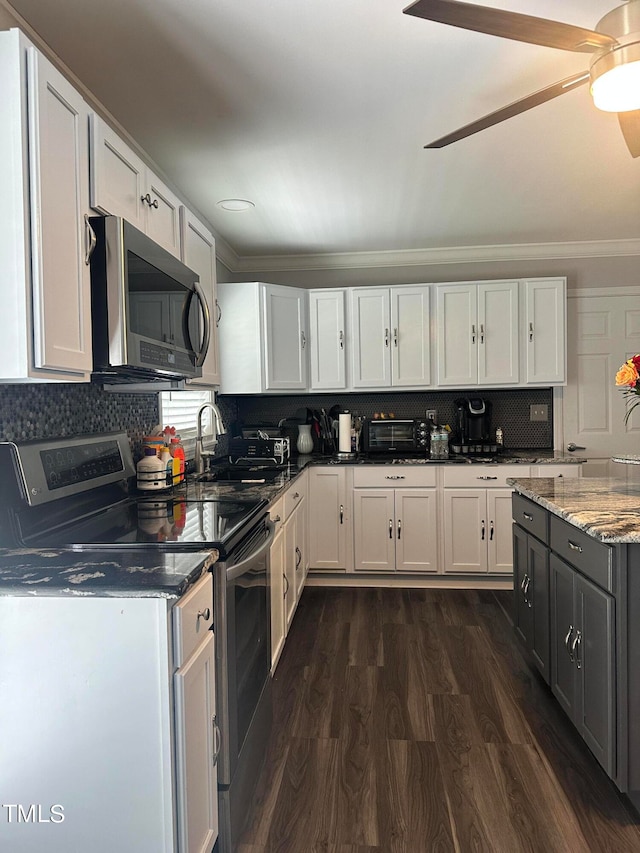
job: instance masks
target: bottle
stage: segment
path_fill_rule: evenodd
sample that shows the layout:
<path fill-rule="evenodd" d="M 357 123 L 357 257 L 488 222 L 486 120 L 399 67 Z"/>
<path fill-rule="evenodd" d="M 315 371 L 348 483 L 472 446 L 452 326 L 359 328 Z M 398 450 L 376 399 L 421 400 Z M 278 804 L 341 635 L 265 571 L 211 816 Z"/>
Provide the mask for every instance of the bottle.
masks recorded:
<path fill-rule="evenodd" d="M 175 436 L 171 440 L 170 448 L 173 459 L 173 484 L 174 486 L 182 482 L 185 477 L 185 455 L 183 446 L 179 436 Z"/>
<path fill-rule="evenodd" d="M 160 459 L 165 466 L 165 473 L 167 486 L 169 487 L 173 486 L 173 457 L 168 446 L 164 446 L 160 452 Z"/>
<path fill-rule="evenodd" d="M 443 459 L 447 459 L 449 456 L 449 434 L 445 427 L 441 427 L 439 431 L 439 458 Z"/>
<path fill-rule="evenodd" d="M 499 448 L 504 446 L 504 439 L 503 430 L 500 426 L 496 430 L 495 439 L 496 437 L 496 444 Z"/>
<path fill-rule="evenodd" d="M 430 459 L 440 459 L 440 440 L 439 431 L 435 424 L 432 427 L 430 435 Z"/>
<path fill-rule="evenodd" d="M 166 476 L 166 465 L 158 456 L 154 447 L 146 447 L 144 450 L 144 455 L 139 461 L 136 468 L 137 480 L 137 485 L 138 489 L 146 491 L 165 489 L 167 487 Z"/>

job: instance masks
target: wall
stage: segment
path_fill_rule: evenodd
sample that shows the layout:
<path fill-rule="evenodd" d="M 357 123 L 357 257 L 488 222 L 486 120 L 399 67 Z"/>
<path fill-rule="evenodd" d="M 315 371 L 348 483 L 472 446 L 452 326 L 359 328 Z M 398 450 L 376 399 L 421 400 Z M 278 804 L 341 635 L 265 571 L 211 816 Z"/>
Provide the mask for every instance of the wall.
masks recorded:
<path fill-rule="evenodd" d="M 115 431 L 127 431 L 135 457 L 138 452 L 142 437 L 158 424 L 158 393 L 140 394 L 105 393 L 99 385 L 90 383 L 74 384 L 42 384 L 34 385 L 0 385 L 0 440 L 21 441 L 71 435 Z"/>
<path fill-rule="evenodd" d="M 481 396 L 492 404 L 492 428 L 503 427 L 506 448 L 553 448 L 553 398 L 551 388 L 493 391 L 461 391 L 386 393 L 344 393 L 285 396 L 275 395 L 228 397 L 219 397 L 225 408 L 225 417 L 232 417 L 234 402 L 236 409 L 236 428 L 244 425 L 277 425 L 282 418 L 306 417 L 306 408 L 329 410 L 335 405 L 365 417 L 371 417 L 375 412 L 394 413 L 398 418 L 424 417 L 426 408 L 437 409 L 439 423 L 455 425 L 455 399 L 466 396 Z M 529 406 L 541 403 L 548 404 L 549 418 L 548 422 L 531 422 Z"/>

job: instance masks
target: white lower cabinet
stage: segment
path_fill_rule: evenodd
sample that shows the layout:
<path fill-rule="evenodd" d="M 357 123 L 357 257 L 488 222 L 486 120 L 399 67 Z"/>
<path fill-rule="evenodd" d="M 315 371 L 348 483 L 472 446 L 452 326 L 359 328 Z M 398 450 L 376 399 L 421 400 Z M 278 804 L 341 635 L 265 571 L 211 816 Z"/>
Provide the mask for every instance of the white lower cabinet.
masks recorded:
<path fill-rule="evenodd" d="M 283 648 L 286 635 L 286 620 L 285 615 L 286 603 L 289 596 L 290 581 L 285 577 L 284 538 L 283 524 L 284 506 L 284 499 L 280 497 L 270 508 L 270 517 L 275 526 L 274 538 L 270 550 L 270 580 L 271 610 L 271 672 L 275 670 Z"/>
<path fill-rule="evenodd" d="M 308 508 L 309 560 L 310 570 L 329 571 L 345 571 L 349 561 L 349 539 L 351 535 L 351 521 L 350 502 L 347 498 L 347 478 L 348 470 L 345 466 L 330 465 L 332 466 L 312 467 L 309 471 Z"/>
<path fill-rule="evenodd" d="M 513 570 L 512 535 L 511 488 L 507 486 L 506 480 L 512 477 L 527 478 L 530 473 L 530 466 L 519 464 L 490 465 L 476 464 L 468 466 L 443 467 L 443 510 L 444 572 L 452 574 L 511 574 Z"/>
<path fill-rule="evenodd" d="M 354 571 L 436 573 L 438 568 L 437 492 L 435 468 L 403 467 L 401 473 L 390 466 L 375 466 L 354 470 L 353 511 L 354 558 Z"/>
<path fill-rule="evenodd" d="M 0 663 L 3 780 L 10 786 L 13 803 L 41 803 L 46 818 L 51 804 L 61 804 L 65 820 L 55 823 L 0 822 L 0 850 L 17 851 L 35 850 L 155 853 L 210 853 L 217 837 L 217 746 L 220 739 L 216 730 L 212 576 L 207 572 L 175 605 L 160 592 L 157 597 L 37 596 L 0 596 L 0 623 L 3 627 L 3 654 Z M 43 643 L 43 625 L 48 637 Z"/>

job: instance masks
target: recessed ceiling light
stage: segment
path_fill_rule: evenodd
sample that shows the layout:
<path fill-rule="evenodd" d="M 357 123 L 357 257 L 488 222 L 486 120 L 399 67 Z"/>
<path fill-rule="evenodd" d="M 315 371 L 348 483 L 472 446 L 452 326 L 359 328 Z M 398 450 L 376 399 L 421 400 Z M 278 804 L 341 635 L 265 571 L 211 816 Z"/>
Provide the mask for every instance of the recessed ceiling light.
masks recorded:
<path fill-rule="evenodd" d="M 217 202 L 217 206 L 224 210 L 236 212 L 248 210 L 255 207 L 255 204 L 249 200 L 233 198 L 224 199 Z"/>

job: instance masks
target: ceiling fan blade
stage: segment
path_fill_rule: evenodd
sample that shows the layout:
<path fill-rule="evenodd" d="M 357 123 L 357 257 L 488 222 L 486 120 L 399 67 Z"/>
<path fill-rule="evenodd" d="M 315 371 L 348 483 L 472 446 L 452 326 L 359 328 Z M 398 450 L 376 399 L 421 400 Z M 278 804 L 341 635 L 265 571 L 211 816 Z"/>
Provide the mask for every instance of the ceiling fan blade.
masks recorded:
<path fill-rule="evenodd" d="M 589 52 L 613 46 L 618 42 L 613 37 L 587 29 L 555 21 L 453 0 L 418 0 L 403 10 L 404 13 L 441 23 L 514 40 L 577 52 Z"/>
<path fill-rule="evenodd" d="M 495 111 L 449 134 L 448 134 L 423 147 L 430 149 L 444 147 L 517 115 L 552 99 L 585 83 L 589 80 L 589 72 L 584 72 L 560 81 Z"/>
<path fill-rule="evenodd" d="M 640 110 L 635 110 L 631 111 L 618 113 L 619 122 L 626 144 L 633 158 L 640 157 Z"/>

